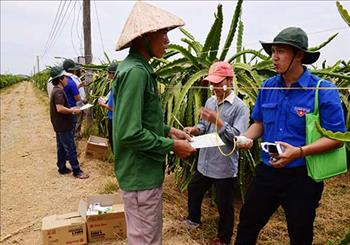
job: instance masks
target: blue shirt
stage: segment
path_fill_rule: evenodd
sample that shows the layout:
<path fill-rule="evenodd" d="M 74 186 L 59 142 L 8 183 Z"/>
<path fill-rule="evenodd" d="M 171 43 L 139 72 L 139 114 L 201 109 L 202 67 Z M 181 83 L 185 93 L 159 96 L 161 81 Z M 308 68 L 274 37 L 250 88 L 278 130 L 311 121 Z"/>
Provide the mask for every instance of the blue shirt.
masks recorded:
<path fill-rule="evenodd" d="M 67 77 L 67 84 L 64 88 L 64 90 L 66 94 L 68 99 L 68 103 L 70 107 L 75 107 L 76 105 L 76 101 L 74 97 L 77 95 L 79 95 L 79 91 L 76 84 L 72 78 L 71 77 Z"/>
<path fill-rule="evenodd" d="M 110 90 L 108 98 L 107 105 L 111 107 L 112 109 L 112 111 L 108 110 L 107 114 L 108 118 L 108 119 L 112 120 L 113 116 L 113 95 L 112 90 Z"/>
<path fill-rule="evenodd" d="M 228 153 L 232 150 L 234 137 L 239 135 L 247 130 L 249 119 L 249 110 L 242 100 L 240 99 L 232 92 L 223 102 L 218 105 L 218 108 L 220 119 L 224 121 L 224 126 L 219 129 L 218 134 L 225 144 L 226 145 L 220 147 L 224 153 Z M 238 168 L 238 159 L 239 155 L 237 149 L 231 156 L 224 156 L 217 147 L 200 148 L 197 168 L 199 172 L 205 176 L 212 178 L 219 179 L 235 177 L 237 176 Z M 201 135 L 209 133 L 217 132 L 217 130 L 214 124 L 201 119 L 197 126 Z M 204 107 L 217 112 L 217 102 L 214 97 L 209 97 Z"/>
<path fill-rule="evenodd" d="M 316 87 L 320 78 L 312 74 L 304 67 L 304 72 L 295 83 L 292 84 L 292 88 L 301 88 L 296 90 L 261 89 L 259 93 L 251 116 L 253 120 L 263 123 L 263 129 L 262 142 L 269 142 L 282 141 L 294 146 L 302 146 L 306 144 L 306 135 L 305 114 L 314 111 L 314 102 L 315 90 L 311 89 L 307 90 L 302 88 L 308 87 Z M 320 125 L 327 130 L 345 132 L 345 123 L 344 116 L 339 95 L 337 90 L 319 90 L 319 103 Z M 263 82 L 262 87 L 285 87 L 283 79 L 281 75 L 277 75 Z M 305 165 L 305 158 L 298 158 L 286 165 L 289 168 Z M 269 154 L 261 151 L 262 160 L 264 164 L 269 165 Z M 329 81 L 322 80 L 320 87 L 326 87 L 335 88 L 336 86 Z"/>

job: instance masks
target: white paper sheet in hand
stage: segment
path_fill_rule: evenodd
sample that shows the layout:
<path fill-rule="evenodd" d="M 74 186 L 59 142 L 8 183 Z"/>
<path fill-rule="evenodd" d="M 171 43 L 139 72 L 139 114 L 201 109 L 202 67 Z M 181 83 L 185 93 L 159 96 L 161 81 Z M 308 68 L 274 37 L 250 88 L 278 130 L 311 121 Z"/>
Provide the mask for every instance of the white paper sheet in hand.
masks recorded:
<path fill-rule="evenodd" d="M 89 108 L 93 106 L 94 105 L 87 103 L 89 104 L 86 104 L 80 107 L 81 110 L 84 110 Z"/>
<path fill-rule="evenodd" d="M 221 139 L 217 133 L 209 133 L 211 134 L 207 134 L 195 137 L 192 137 L 192 141 L 190 142 L 189 142 L 192 147 L 197 148 L 202 148 L 220 146 L 225 145 L 225 144 Z"/>

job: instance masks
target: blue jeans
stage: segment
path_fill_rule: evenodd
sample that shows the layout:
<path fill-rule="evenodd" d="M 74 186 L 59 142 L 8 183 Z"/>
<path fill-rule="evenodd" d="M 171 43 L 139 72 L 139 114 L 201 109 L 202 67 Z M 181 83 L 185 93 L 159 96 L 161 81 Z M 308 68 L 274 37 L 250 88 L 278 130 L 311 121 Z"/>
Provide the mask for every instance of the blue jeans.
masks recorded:
<path fill-rule="evenodd" d="M 73 174 L 75 175 L 81 172 L 78 161 L 77 156 L 76 148 L 74 140 L 74 127 L 72 130 L 64 132 L 56 132 L 57 152 L 57 166 L 59 171 L 62 171 L 66 169 L 66 158 L 68 159 L 72 168 Z"/>

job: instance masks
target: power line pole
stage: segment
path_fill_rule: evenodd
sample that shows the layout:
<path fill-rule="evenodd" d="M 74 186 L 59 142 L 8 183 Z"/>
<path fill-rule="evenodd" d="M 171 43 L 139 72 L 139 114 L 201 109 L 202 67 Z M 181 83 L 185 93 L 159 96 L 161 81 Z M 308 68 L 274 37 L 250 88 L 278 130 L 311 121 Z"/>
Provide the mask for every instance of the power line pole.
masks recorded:
<path fill-rule="evenodd" d="M 84 40 L 84 50 L 85 60 L 86 64 L 91 64 L 92 60 L 91 41 L 91 26 L 90 7 L 90 0 L 83 0 L 83 20 Z"/>
<path fill-rule="evenodd" d="M 40 71 L 39 60 L 39 56 L 37 56 L 37 70 L 38 74 Z"/>
<path fill-rule="evenodd" d="M 85 64 L 91 64 L 92 60 L 91 38 L 91 27 L 90 6 L 90 0 L 83 0 L 83 21 L 84 41 L 84 48 Z M 91 127 L 93 123 L 93 117 L 92 110 L 90 109 L 88 110 L 87 111 L 87 128 L 91 128 Z M 85 77 L 85 82 L 88 86 L 92 81 L 92 73 L 90 70 L 86 70 Z M 90 91 L 86 91 L 87 97 L 87 99 L 89 99 L 90 93 Z"/>

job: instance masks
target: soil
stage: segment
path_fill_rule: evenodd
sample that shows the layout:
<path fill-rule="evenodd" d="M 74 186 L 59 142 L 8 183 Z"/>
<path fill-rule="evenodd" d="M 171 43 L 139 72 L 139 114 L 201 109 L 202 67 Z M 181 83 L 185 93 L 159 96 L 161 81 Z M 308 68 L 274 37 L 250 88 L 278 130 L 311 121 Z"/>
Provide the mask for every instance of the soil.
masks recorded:
<path fill-rule="evenodd" d="M 62 176 L 58 174 L 56 166 L 56 148 L 55 135 L 49 117 L 49 102 L 46 94 L 33 87 L 31 82 L 22 82 L 0 91 L 1 107 L 1 228 L 0 244 L 26 244 L 31 245 L 41 244 L 41 219 L 47 215 L 60 214 L 77 211 L 79 200 L 93 194 L 111 192 L 115 191 L 115 180 L 111 163 L 92 159 L 85 158 L 85 151 L 86 140 L 78 141 L 78 151 L 81 168 L 91 176 L 85 180 L 76 179 L 72 175 Z M 189 230 L 181 225 L 180 218 L 186 215 L 186 193 L 179 192 L 174 186 L 173 176 L 166 176 L 164 188 L 164 219 L 163 236 L 165 245 L 178 245 L 208 244 L 209 239 L 215 237 L 218 214 L 211 198 L 205 198 L 202 208 L 203 225 L 195 230 Z M 314 244 L 337 244 L 349 233 L 350 215 L 350 173 L 325 182 L 325 189 L 315 223 L 315 235 Z M 271 245 L 289 243 L 287 230 L 283 210 L 279 209 L 272 217 L 259 236 L 258 244 Z M 235 235 L 241 202 L 237 199 L 235 211 Z M 125 245 L 126 241 L 106 241 L 93 244 Z"/>

